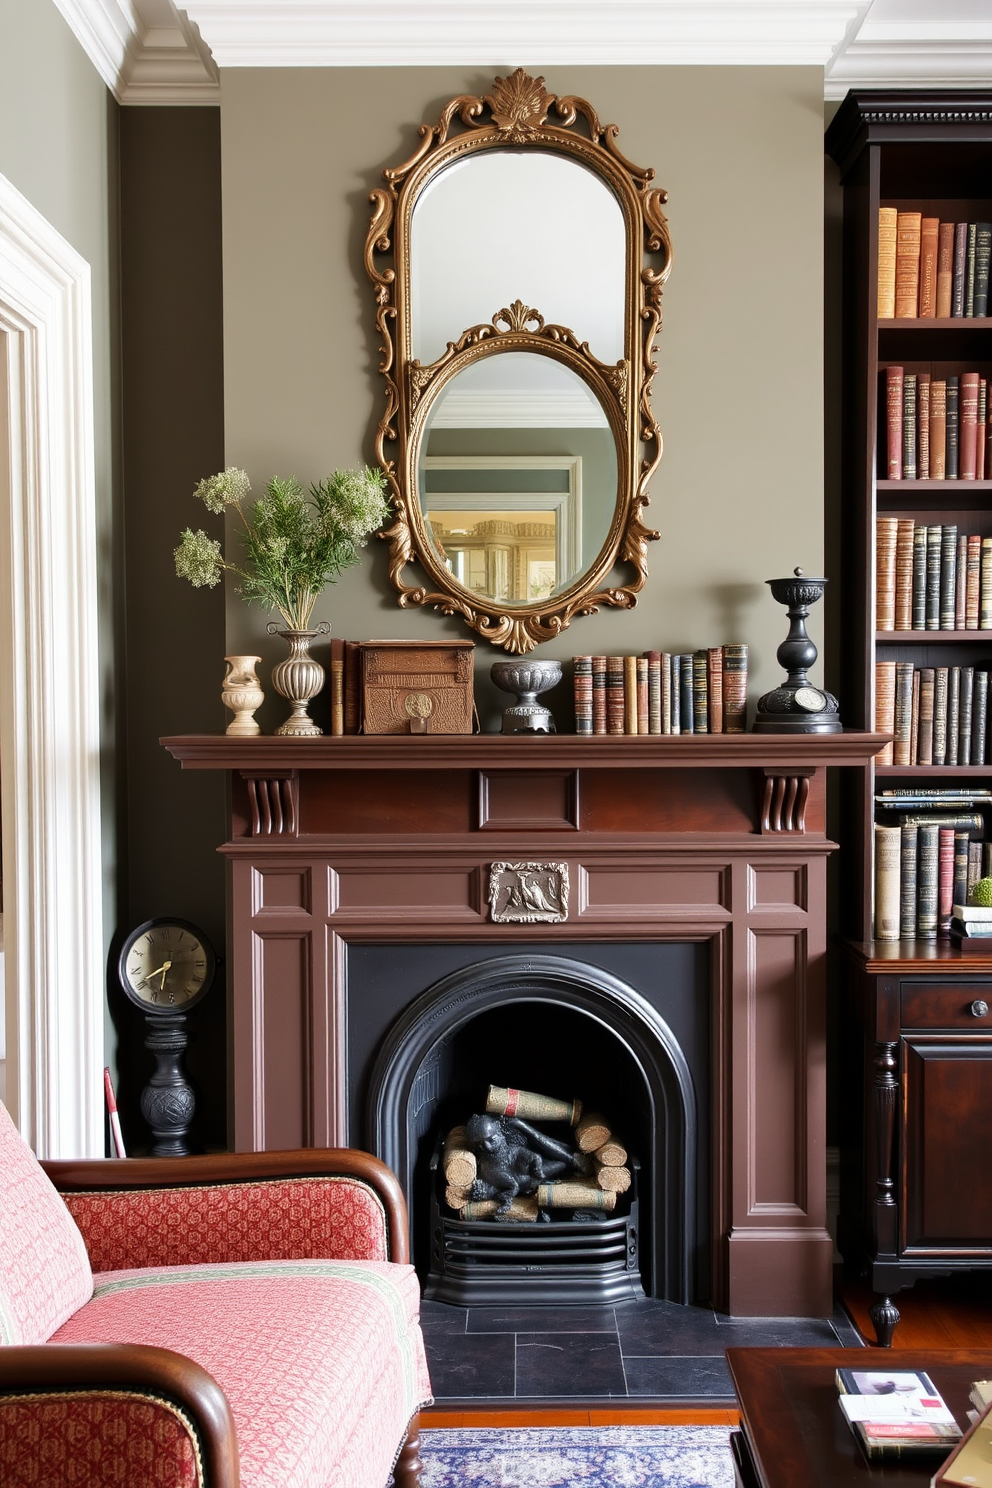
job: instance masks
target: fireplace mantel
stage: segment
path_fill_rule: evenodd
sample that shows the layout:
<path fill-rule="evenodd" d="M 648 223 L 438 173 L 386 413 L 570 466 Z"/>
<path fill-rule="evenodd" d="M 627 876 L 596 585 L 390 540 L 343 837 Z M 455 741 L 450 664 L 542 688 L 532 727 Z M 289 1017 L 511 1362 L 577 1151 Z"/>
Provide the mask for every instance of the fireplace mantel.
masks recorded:
<path fill-rule="evenodd" d="M 825 860 L 836 846 L 826 837 L 826 769 L 837 766 L 865 769 L 887 736 L 853 732 L 833 735 L 599 736 L 353 736 L 304 739 L 179 736 L 161 741 L 184 768 L 228 770 L 232 784 L 229 838 L 219 849 L 229 859 L 231 892 L 230 984 L 235 1146 L 240 1150 L 368 1142 L 348 1126 L 348 950 L 351 945 L 444 943 L 516 949 L 557 943 L 703 941 L 710 949 L 713 1300 L 736 1315 L 825 1315 L 831 1308 L 831 1243 L 825 1227 Z M 565 923 L 494 923 L 487 893 L 491 864 L 512 859 L 567 864 L 571 893 Z"/>

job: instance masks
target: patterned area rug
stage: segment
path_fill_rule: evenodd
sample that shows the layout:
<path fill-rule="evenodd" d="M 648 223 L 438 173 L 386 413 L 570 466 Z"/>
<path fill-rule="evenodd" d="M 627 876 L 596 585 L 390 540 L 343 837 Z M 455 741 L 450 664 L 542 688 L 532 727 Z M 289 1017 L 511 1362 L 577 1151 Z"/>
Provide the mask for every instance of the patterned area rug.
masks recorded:
<path fill-rule="evenodd" d="M 422 1431 L 423 1488 L 733 1488 L 734 1474 L 727 1427 L 693 1426 L 610 1427 L 479 1429 L 430 1429 Z"/>

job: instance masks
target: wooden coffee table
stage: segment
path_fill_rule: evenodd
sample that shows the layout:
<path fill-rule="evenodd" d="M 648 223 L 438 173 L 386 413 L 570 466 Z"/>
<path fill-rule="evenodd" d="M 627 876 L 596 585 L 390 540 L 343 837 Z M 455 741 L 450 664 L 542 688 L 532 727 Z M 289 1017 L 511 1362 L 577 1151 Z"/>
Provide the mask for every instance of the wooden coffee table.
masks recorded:
<path fill-rule="evenodd" d="M 838 1406 L 834 1374 L 837 1366 L 887 1370 L 926 1370 L 962 1428 L 967 1428 L 968 1391 L 975 1380 L 992 1377 L 992 1350 L 848 1349 L 733 1348 L 726 1351 L 740 1410 L 741 1428 L 731 1436 L 739 1488 L 868 1488 L 869 1482 L 884 1482 L 887 1488 L 920 1488 L 929 1483 L 938 1461 L 933 1458 L 913 1463 L 902 1459 L 868 1464 Z"/>

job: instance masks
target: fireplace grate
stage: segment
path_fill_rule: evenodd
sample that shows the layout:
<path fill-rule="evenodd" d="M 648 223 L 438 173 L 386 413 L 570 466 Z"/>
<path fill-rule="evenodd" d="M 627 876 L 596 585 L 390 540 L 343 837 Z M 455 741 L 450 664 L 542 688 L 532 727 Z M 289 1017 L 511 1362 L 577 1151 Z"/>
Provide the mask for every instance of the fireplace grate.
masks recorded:
<path fill-rule="evenodd" d="M 460 1220 L 441 1208 L 434 1190 L 431 1200 L 431 1265 L 424 1292 L 426 1298 L 461 1306 L 611 1304 L 644 1296 L 638 1257 L 639 1222 L 636 1186 L 623 1198 L 629 1201 L 626 1214 L 584 1219 L 552 1219 L 542 1224 Z"/>

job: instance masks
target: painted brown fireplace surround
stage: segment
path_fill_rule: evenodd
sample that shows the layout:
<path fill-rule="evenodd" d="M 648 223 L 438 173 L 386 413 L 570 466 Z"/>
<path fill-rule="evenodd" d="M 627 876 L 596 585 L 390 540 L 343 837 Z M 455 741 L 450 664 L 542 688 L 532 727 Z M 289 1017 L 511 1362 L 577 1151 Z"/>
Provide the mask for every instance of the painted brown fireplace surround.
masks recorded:
<path fill-rule="evenodd" d="M 220 850 L 230 862 L 231 908 L 229 991 L 233 1054 L 233 1132 L 237 1150 L 361 1143 L 348 1126 L 348 948 L 365 944 L 476 946 L 507 953 L 552 945 L 696 942 L 708 947 L 710 1055 L 709 1237 L 714 1305 L 737 1315 L 824 1315 L 830 1311 L 832 1245 L 825 1226 L 825 874 L 833 844 L 825 832 L 825 779 L 828 766 L 863 767 L 885 740 L 876 735 L 851 733 L 828 736 L 521 737 L 391 736 L 302 739 L 183 736 L 162 741 L 184 769 L 226 769 L 231 777 L 231 834 Z M 507 860 L 568 863 L 570 900 L 564 923 L 493 924 L 487 899 L 490 866 Z"/>

